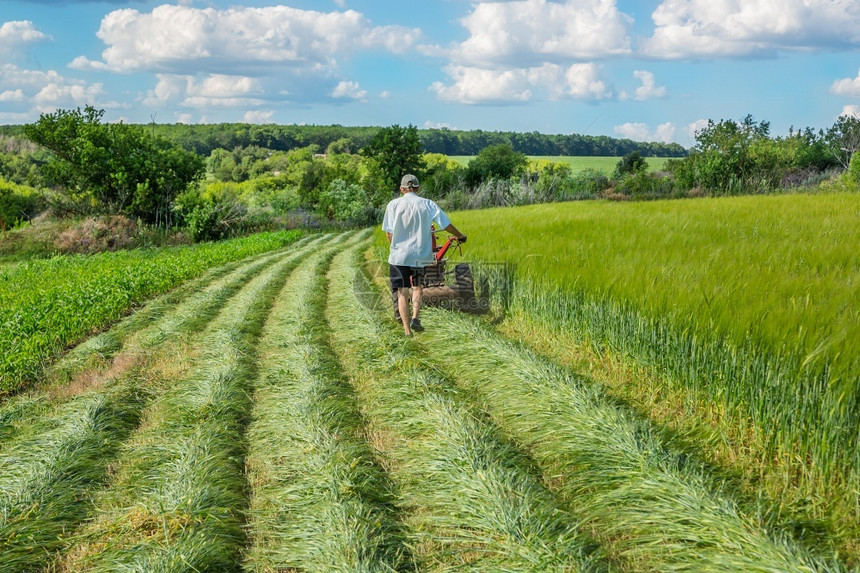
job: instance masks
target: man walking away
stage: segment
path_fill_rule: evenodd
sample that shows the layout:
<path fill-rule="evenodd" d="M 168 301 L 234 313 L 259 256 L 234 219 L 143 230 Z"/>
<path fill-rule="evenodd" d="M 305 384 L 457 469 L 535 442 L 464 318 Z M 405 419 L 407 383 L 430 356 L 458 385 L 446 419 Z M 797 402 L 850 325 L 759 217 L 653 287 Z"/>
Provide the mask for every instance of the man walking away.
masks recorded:
<path fill-rule="evenodd" d="M 402 178 L 400 189 L 401 196 L 389 202 L 386 209 L 382 225 L 390 243 L 389 259 L 391 288 L 397 292 L 398 311 L 406 336 L 412 336 L 412 331 L 423 331 L 419 316 L 423 294 L 425 267 L 435 263 L 432 247 L 431 225 L 435 222 L 441 228 L 456 236 L 461 242 L 467 239 L 451 222 L 448 216 L 432 200 L 418 196 L 419 185 L 417 177 L 409 173 Z M 409 289 L 412 288 L 412 312 L 410 321 L 408 310 Z"/>

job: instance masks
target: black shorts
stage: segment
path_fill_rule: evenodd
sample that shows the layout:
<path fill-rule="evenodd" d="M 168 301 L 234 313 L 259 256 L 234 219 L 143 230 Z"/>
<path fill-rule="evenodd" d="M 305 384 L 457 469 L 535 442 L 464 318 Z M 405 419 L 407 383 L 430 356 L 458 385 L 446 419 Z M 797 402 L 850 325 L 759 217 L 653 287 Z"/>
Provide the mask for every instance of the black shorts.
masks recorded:
<path fill-rule="evenodd" d="M 390 264 L 390 279 L 392 291 L 401 288 L 409 288 L 413 286 L 424 286 L 425 278 L 425 267 L 419 267 L 399 266 Z"/>

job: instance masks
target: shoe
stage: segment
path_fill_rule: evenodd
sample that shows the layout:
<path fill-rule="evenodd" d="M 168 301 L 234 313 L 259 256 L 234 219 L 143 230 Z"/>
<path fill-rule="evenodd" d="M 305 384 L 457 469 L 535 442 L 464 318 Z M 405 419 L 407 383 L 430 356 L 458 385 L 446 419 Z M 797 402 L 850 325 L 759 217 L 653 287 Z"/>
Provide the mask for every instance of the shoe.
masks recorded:
<path fill-rule="evenodd" d="M 414 331 L 418 331 L 419 332 L 424 331 L 424 327 L 421 324 L 419 319 L 414 317 L 411 321 L 410 325 L 410 329 Z"/>

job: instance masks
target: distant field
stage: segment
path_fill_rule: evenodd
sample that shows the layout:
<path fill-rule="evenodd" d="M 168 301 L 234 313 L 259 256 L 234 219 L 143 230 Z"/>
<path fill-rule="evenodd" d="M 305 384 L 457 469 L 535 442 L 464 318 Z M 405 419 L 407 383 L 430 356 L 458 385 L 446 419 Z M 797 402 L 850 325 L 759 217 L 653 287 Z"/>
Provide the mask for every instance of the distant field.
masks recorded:
<path fill-rule="evenodd" d="M 532 160 L 545 160 L 569 164 L 576 171 L 588 168 L 594 169 L 608 174 L 612 172 L 621 158 L 612 156 L 605 156 L 601 157 L 593 156 L 528 156 Z M 669 158 L 661 157 L 647 157 L 646 160 L 651 170 L 661 170 Z M 458 162 L 465 167 L 474 156 L 449 156 Z"/>

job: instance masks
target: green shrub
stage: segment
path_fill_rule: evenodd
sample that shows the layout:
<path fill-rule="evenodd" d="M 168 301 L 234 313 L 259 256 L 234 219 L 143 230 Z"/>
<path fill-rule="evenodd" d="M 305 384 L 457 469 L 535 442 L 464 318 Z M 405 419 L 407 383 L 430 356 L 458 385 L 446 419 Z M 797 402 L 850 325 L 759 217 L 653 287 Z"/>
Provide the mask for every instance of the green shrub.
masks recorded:
<path fill-rule="evenodd" d="M 38 214 L 44 207 L 44 200 L 34 189 L 0 180 L 0 220 L 6 229 L 14 228 Z"/>

